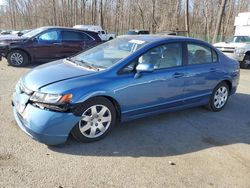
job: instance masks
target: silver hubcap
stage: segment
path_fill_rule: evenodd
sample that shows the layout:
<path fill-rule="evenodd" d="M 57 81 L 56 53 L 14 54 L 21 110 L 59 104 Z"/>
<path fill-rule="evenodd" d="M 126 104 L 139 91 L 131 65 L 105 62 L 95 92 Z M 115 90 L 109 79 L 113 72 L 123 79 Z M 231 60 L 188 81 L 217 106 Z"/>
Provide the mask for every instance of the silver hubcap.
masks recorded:
<path fill-rule="evenodd" d="M 220 87 L 216 92 L 214 98 L 214 106 L 219 109 L 220 108 L 222 108 L 225 104 L 227 100 L 228 96 L 228 91 L 226 87 L 224 86 Z"/>
<path fill-rule="evenodd" d="M 13 53 L 10 58 L 12 63 L 16 65 L 19 65 L 23 63 L 23 56 L 19 53 Z"/>
<path fill-rule="evenodd" d="M 110 110 L 105 106 L 103 105 L 94 105 L 89 108 L 82 114 L 82 118 L 81 119 L 79 122 L 79 128 L 82 134 L 87 137 L 90 138 L 95 138 L 100 136 L 106 132 L 106 131 L 109 127 L 112 119 Z"/>

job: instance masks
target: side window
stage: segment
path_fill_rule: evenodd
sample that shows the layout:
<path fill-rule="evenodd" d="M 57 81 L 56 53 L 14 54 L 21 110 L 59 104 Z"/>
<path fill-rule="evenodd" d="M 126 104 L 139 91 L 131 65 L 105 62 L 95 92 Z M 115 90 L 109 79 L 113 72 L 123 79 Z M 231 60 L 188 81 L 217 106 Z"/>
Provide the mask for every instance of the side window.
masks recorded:
<path fill-rule="evenodd" d="M 216 52 L 214 52 L 211 48 L 196 44 L 189 44 L 187 45 L 188 53 L 188 64 L 200 64 L 213 63 L 217 62 L 217 56 Z"/>
<path fill-rule="evenodd" d="M 161 69 L 174 67 L 181 66 L 182 64 L 182 47 L 181 43 L 171 43 L 169 44 L 163 45 L 152 49 L 140 57 L 139 58 L 139 63 L 150 63 L 154 65 L 154 70 Z"/>
<path fill-rule="evenodd" d="M 168 68 L 182 66 L 182 44 L 180 43 L 169 43 L 171 44 L 167 44 L 160 46 L 156 47 L 148 51 L 139 57 L 138 57 L 128 65 L 120 72 L 123 73 L 130 73 L 135 71 L 136 66 L 140 63 L 148 63 L 153 64 L 155 70 Z"/>
<path fill-rule="evenodd" d="M 81 38 L 81 40 L 93 40 L 90 36 L 85 33 L 81 32 L 80 34 Z"/>
<path fill-rule="evenodd" d="M 49 31 L 39 36 L 38 39 L 39 42 L 48 42 L 52 41 L 50 42 L 58 41 L 59 39 L 59 32 L 55 30 L 51 31 Z"/>
<path fill-rule="evenodd" d="M 119 72 L 123 74 L 135 72 L 136 66 L 138 65 L 138 61 L 136 60 L 134 60 L 134 61 L 125 67 Z"/>
<path fill-rule="evenodd" d="M 90 37 L 84 33 L 80 32 L 70 31 L 62 31 L 62 40 L 65 41 L 80 41 L 87 40 L 91 40 L 91 37 Z"/>

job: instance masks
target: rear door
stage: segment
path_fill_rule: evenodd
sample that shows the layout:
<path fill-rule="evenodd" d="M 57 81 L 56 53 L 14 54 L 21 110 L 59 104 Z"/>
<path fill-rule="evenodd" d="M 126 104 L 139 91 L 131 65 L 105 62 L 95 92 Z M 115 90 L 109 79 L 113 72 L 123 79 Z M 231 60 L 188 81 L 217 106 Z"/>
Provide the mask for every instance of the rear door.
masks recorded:
<path fill-rule="evenodd" d="M 64 57 L 68 57 L 73 55 L 83 50 L 88 48 L 92 45 L 93 45 L 95 40 L 89 35 L 84 32 L 78 31 L 66 30 L 64 30 L 60 33 L 62 33 L 62 39 L 63 51 Z"/>
<path fill-rule="evenodd" d="M 219 61 L 218 60 L 217 53 L 211 48 L 205 45 L 197 43 L 187 43 L 186 46 L 186 60 L 187 58 L 185 85 L 184 93 L 185 97 L 185 101 L 191 103 L 196 102 L 200 102 L 208 99 L 213 90 L 217 83 L 223 73 L 221 70 Z"/>

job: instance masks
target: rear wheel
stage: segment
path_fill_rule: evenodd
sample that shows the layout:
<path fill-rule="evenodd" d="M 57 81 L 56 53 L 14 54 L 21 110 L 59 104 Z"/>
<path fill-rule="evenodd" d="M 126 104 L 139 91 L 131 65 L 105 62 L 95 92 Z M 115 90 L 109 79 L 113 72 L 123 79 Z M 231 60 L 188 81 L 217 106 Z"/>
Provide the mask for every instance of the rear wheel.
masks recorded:
<path fill-rule="evenodd" d="M 77 106 L 76 112 L 77 114 L 81 114 L 81 119 L 75 126 L 72 131 L 72 134 L 78 141 L 83 142 L 91 142 L 99 140 L 103 138 L 109 133 L 116 122 L 116 112 L 115 108 L 112 103 L 107 99 L 103 97 L 97 97 L 87 101 L 78 107 Z"/>
<path fill-rule="evenodd" d="M 248 67 L 250 64 L 250 55 L 245 55 L 244 60 L 240 63 L 240 67 L 243 68 L 248 68 Z"/>
<path fill-rule="evenodd" d="M 229 88 L 227 83 L 226 82 L 222 82 L 216 86 L 211 97 L 209 102 L 208 107 L 211 111 L 217 112 L 222 110 L 225 106 L 228 100 L 229 96 Z"/>
<path fill-rule="evenodd" d="M 8 63 L 13 66 L 20 67 L 27 66 L 25 65 L 29 64 L 29 59 L 28 55 L 24 52 L 20 50 L 14 50 L 10 52 L 7 57 Z"/>

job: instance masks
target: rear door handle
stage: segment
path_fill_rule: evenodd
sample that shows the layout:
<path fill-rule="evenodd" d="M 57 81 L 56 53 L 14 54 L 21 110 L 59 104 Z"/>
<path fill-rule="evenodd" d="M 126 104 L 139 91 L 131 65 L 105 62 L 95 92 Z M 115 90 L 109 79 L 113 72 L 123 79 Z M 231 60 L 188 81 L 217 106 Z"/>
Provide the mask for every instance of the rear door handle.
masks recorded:
<path fill-rule="evenodd" d="M 52 43 L 55 45 L 61 45 L 61 43 Z"/>
<path fill-rule="evenodd" d="M 181 73 L 177 72 L 173 74 L 172 77 L 177 78 L 183 77 L 184 75 L 184 73 Z"/>

